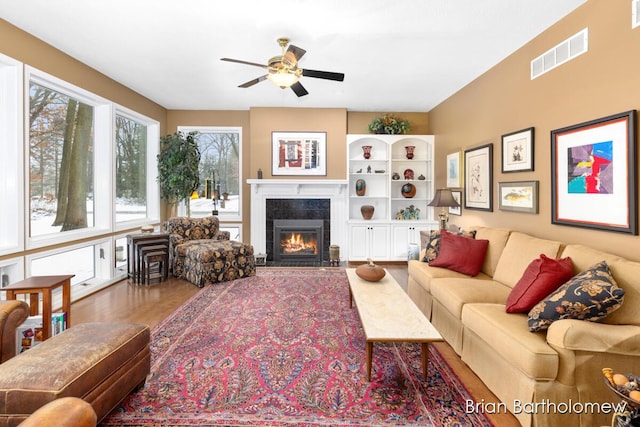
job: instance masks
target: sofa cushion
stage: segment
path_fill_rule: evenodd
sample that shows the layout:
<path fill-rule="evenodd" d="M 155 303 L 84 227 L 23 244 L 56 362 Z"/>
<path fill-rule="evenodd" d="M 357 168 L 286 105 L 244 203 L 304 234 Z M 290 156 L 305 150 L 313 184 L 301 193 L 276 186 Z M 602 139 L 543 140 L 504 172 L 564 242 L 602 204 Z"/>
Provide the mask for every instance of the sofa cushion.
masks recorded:
<path fill-rule="evenodd" d="M 625 290 L 625 304 L 613 313 L 602 320 L 602 323 L 624 325 L 636 325 L 640 326 L 640 310 L 636 309 L 640 306 L 640 282 L 638 279 L 640 276 L 640 262 L 636 262 L 624 259 L 619 256 L 600 251 L 595 248 L 576 244 L 566 245 L 561 256 L 571 256 L 573 263 L 575 272 L 583 271 L 602 260 L 606 261 L 619 286 Z"/>
<path fill-rule="evenodd" d="M 429 262 L 435 259 L 439 252 L 441 236 L 441 229 L 431 230 L 428 234 L 424 250 L 424 255 L 422 259 L 423 262 Z M 475 238 L 476 230 L 468 231 L 458 230 L 455 234 L 466 237 L 471 238 Z M 428 232 L 421 232 L 421 236 L 422 234 Z"/>
<path fill-rule="evenodd" d="M 516 283 L 520 280 L 531 261 L 543 254 L 550 258 L 556 258 L 561 247 L 561 242 L 542 239 L 531 236 L 524 233 L 514 231 L 511 233 L 496 267 L 493 279 L 505 284 L 510 287 L 514 287 Z"/>
<path fill-rule="evenodd" d="M 521 278 L 516 284 L 508 296 L 506 304 L 506 311 L 509 313 L 528 313 L 531 309 L 536 304 L 568 280 L 573 276 L 573 265 L 569 257 L 558 259 L 552 259 L 541 253 L 540 257 L 532 261 L 527 268 Z"/>
<path fill-rule="evenodd" d="M 493 280 L 479 280 L 475 278 L 464 277 L 466 278 L 445 278 L 433 279 L 431 282 L 431 294 L 443 307 L 458 319 L 462 318 L 461 317 L 463 306 L 470 303 L 496 303 L 503 304 L 511 289 L 502 284 Z"/>
<path fill-rule="evenodd" d="M 442 267 L 474 277 L 480 272 L 485 256 L 488 244 L 488 240 L 478 240 L 453 234 L 444 230 L 441 232 L 440 247 L 437 257 L 428 264 L 437 267 Z"/>
<path fill-rule="evenodd" d="M 608 267 L 606 261 L 602 261 L 591 268 L 575 276 L 530 310 L 528 320 L 530 331 L 535 332 L 547 329 L 553 322 L 562 319 L 573 319 L 595 321 L 603 318 L 620 307 L 624 297 L 624 290 L 618 287 Z"/>
<path fill-rule="evenodd" d="M 468 278 L 468 275 L 460 273 L 444 268 L 438 267 L 434 267 L 424 262 L 416 260 L 410 260 L 408 263 L 408 275 L 414 279 L 425 291 L 430 292 L 431 284 L 430 286 L 432 280 L 438 278 Z M 491 278 L 480 272 L 474 279 L 490 280 Z"/>
<path fill-rule="evenodd" d="M 506 229 L 487 227 L 473 227 L 471 228 L 477 232 L 475 238 L 481 240 L 489 240 L 489 243 L 482 268 L 482 272 L 492 277 L 494 275 L 496 266 L 501 256 L 509 236 L 510 230 Z"/>
<path fill-rule="evenodd" d="M 531 334 L 527 329 L 527 316 L 523 314 L 510 314 L 505 312 L 504 305 L 498 304 L 466 304 L 461 315 L 465 330 L 469 330 L 485 340 L 493 349 L 528 377 L 539 380 L 553 380 L 557 377 L 559 369 L 559 356 L 555 350 L 547 344 L 544 333 Z"/>

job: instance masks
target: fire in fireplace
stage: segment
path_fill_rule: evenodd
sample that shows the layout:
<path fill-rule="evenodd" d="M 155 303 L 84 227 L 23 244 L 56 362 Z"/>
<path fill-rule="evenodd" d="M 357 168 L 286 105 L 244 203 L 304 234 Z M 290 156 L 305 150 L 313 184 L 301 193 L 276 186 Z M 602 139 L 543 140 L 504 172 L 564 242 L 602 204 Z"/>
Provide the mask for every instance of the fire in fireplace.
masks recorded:
<path fill-rule="evenodd" d="M 317 245 L 317 239 L 314 232 L 307 236 L 307 233 L 296 233 L 292 232 L 290 237 L 284 236 L 284 239 L 280 241 L 280 245 L 281 251 L 285 254 L 300 254 L 304 255 L 309 254 L 318 254 Z"/>
<path fill-rule="evenodd" d="M 274 220 L 273 257 L 274 261 L 295 260 L 307 260 L 322 261 L 323 247 L 323 220 L 290 220 Z"/>

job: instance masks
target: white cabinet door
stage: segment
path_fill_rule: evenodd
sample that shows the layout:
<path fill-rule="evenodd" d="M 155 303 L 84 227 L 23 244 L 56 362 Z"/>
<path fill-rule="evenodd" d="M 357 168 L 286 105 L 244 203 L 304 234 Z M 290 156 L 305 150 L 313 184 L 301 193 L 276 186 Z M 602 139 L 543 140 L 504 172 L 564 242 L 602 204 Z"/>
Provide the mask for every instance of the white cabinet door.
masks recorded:
<path fill-rule="evenodd" d="M 408 247 L 411 242 L 420 245 L 421 241 L 420 236 L 420 231 L 428 231 L 434 227 L 427 224 L 394 224 L 391 229 L 391 260 L 408 260 Z"/>
<path fill-rule="evenodd" d="M 349 226 L 350 239 L 349 260 L 358 261 L 364 261 L 370 258 L 377 261 L 389 259 L 389 226 L 376 224 L 375 225 L 363 224 L 353 224 Z"/>
<path fill-rule="evenodd" d="M 365 225 L 349 225 L 349 243 L 350 241 L 349 256 L 349 260 L 366 260 L 368 256 L 368 247 L 367 245 L 368 241 L 369 227 Z"/>
<path fill-rule="evenodd" d="M 389 226 L 385 225 L 376 225 L 371 227 L 370 228 L 370 258 L 376 261 L 389 259 Z"/>

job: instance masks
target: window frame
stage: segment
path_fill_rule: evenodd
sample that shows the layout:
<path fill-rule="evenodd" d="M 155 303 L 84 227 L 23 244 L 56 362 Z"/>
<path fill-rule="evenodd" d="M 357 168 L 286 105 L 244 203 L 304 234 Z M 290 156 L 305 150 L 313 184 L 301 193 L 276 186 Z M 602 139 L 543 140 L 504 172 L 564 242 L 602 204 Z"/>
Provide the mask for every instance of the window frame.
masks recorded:
<path fill-rule="evenodd" d="M 94 158 L 93 166 L 94 210 L 94 225 L 83 229 L 64 231 L 36 236 L 31 236 L 29 232 L 25 232 L 27 249 L 34 249 L 68 242 L 74 240 L 101 235 L 110 232 L 112 222 L 111 197 L 113 185 L 113 179 L 110 162 L 100 162 L 95 159 L 111 159 L 112 131 L 113 104 L 109 101 L 51 75 L 29 66 L 25 66 L 24 96 L 25 98 L 24 117 L 28 117 L 29 112 L 30 86 L 32 82 L 75 98 L 84 103 L 94 108 L 93 148 Z M 30 229 L 30 190 L 29 167 L 30 157 L 28 148 L 30 131 L 29 124 L 25 119 L 24 124 L 25 136 L 24 145 L 25 156 L 24 161 L 24 195 L 25 199 L 24 208 L 24 218 L 26 230 Z"/>
<path fill-rule="evenodd" d="M 114 110 L 112 122 L 112 139 L 111 143 L 113 147 L 112 155 L 112 176 L 113 190 L 112 197 L 113 231 L 120 231 L 152 223 L 158 223 L 160 220 L 160 195 L 159 186 L 157 182 L 157 157 L 159 150 L 160 127 L 159 122 L 120 105 L 114 104 Z M 116 138 L 115 134 L 116 130 L 116 116 L 119 115 L 147 126 L 147 139 L 146 184 L 147 206 L 146 217 L 134 220 L 120 221 L 116 221 L 116 209 L 115 205 L 116 193 L 115 179 L 116 175 L 116 164 L 115 160 L 117 155 Z"/>
<path fill-rule="evenodd" d="M 237 222 L 242 223 L 243 219 L 243 196 L 244 188 L 242 184 L 243 170 L 243 134 L 241 126 L 177 126 L 177 131 L 182 132 L 186 134 L 193 131 L 203 133 L 210 133 L 214 132 L 218 133 L 231 132 L 237 133 L 239 137 L 238 157 L 238 180 L 239 184 L 238 195 L 238 211 L 237 215 L 218 214 L 220 222 Z M 178 215 L 186 215 L 186 206 L 182 201 L 178 206 Z"/>
<path fill-rule="evenodd" d="M 10 254 L 24 250 L 25 223 L 22 213 L 24 202 L 23 142 L 23 125 L 24 121 L 23 110 L 23 72 L 24 64 L 0 53 L 0 140 L 2 148 L 2 155 L 0 157 L 0 206 L 4 206 L 0 213 L 0 255 Z"/>

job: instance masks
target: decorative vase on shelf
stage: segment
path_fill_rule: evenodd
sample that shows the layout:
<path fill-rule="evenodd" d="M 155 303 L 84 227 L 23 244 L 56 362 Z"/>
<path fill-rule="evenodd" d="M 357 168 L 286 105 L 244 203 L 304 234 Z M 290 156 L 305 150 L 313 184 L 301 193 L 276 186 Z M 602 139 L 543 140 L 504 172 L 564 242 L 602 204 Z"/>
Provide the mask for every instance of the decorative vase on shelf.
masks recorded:
<path fill-rule="evenodd" d="M 357 179 L 355 183 L 355 191 L 357 196 L 364 196 L 366 192 L 366 181 L 363 179 Z"/>
<path fill-rule="evenodd" d="M 369 159 L 371 156 L 371 152 L 372 146 L 366 145 L 364 146 L 362 146 L 363 152 L 363 156 L 365 159 Z"/>
<path fill-rule="evenodd" d="M 401 192 L 403 197 L 407 198 L 411 198 L 415 196 L 416 192 L 416 186 L 410 183 L 405 183 L 401 188 Z"/>
<path fill-rule="evenodd" d="M 394 172 L 392 176 L 393 181 L 394 180 L 398 180 L 400 179 L 400 175 L 396 172 Z"/>
<path fill-rule="evenodd" d="M 406 154 L 406 158 L 409 159 L 413 159 L 415 146 L 405 146 Z"/>
<path fill-rule="evenodd" d="M 368 220 L 372 218 L 375 210 L 375 207 L 372 205 L 362 205 L 360 209 L 363 219 Z"/>

